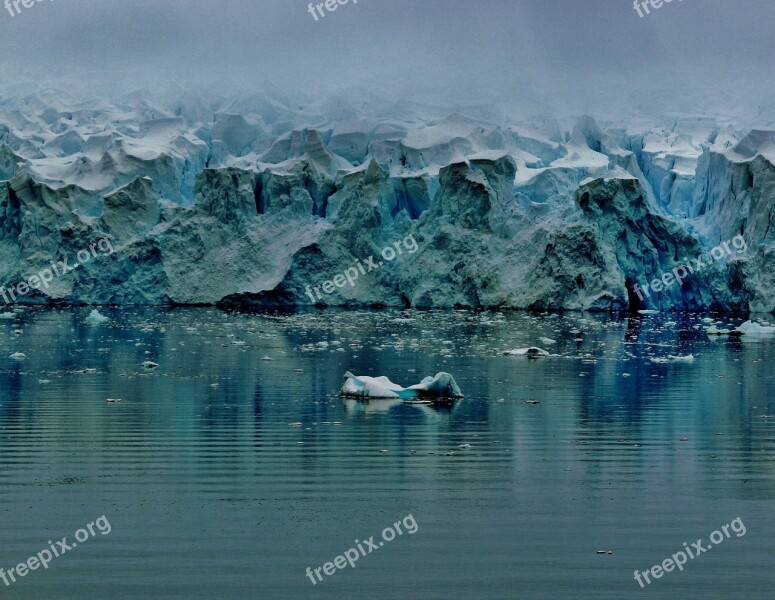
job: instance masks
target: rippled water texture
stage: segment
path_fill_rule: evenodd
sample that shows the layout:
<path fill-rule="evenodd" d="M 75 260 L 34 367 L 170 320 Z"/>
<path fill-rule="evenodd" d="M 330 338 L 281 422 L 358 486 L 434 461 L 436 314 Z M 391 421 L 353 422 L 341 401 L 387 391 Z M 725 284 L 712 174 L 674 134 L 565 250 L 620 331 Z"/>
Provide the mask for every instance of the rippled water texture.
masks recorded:
<path fill-rule="evenodd" d="M 209 309 L 103 311 L 111 320 L 95 327 L 84 322 L 89 310 L 27 309 L 0 323 L 0 565 L 6 570 L 104 514 L 113 527 L 7 587 L 0 583 L 0 596 L 13 599 L 258 598 L 485 598 L 768 598 L 775 587 L 772 557 L 775 535 L 775 480 L 773 376 L 774 341 L 706 337 L 701 317 L 649 316 L 634 319 L 489 313 L 363 311 L 276 315 L 231 314 Z M 404 387 L 443 370 L 453 374 L 466 397 L 450 406 L 408 406 L 389 401 L 345 401 L 337 395 L 346 370 L 362 375 L 386 375 Z M 633 578 L 634 569 L 644 571 L 740 516 L 747 534 L 732 537 L 642 590 Z M 419 527 L 313 586 L 304 570 L 320 566 L 411 513 Z M 536 360 L 498 355 L 503 350 L 539 345 L 555 355 Z M 695 355 L 694 363 L 652 361 L 669 355 Z"/>

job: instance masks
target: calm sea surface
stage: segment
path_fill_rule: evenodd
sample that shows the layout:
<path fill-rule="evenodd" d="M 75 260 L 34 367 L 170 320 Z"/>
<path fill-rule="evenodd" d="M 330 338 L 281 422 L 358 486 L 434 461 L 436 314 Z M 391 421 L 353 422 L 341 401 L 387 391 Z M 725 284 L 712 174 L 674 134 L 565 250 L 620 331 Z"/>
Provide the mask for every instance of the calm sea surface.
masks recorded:
<path fill-rule="evenodd" d="M 101 311 L 111 319 L 100 326 L 86 324 L 88 309 L 26 309 L 0 323 L 0 566 L 7 571 L 65 536 L 71 545 L 76 531 L 104 515 L 111 527 L 6 587 L 0 579 L 0 597 L 12 599 L 297 599 L 508 599 L 624 598 L 771 599 L 775 591 L 775 418 L 775 339 L 707 338 L 700 316 L 653 315 L 630 319 L 578 314 L 562 316 L 465 312 L 333 311 L 290 315 L 229 313 L 208 309 Z M 363 375 L 384 375 L 405 386 L 445 370 L 455 377 L 466 398 L 440 407 L 343 400 L 338 394 L 346 370 Z M 410 514 L 418 526 L 313 586 L 306 574 L 340 555 Z M 710 533 L 740 517 L 746 535 L 736 534 L 641 590 L 632 573 L 650 569 L 700 539 L 707 547 Z M 498 355 L 503 350 L 539 345 L 554 355 L 536 360 Z M 654 362 L 670 355 L 694 355 L 694 362 Z"/>

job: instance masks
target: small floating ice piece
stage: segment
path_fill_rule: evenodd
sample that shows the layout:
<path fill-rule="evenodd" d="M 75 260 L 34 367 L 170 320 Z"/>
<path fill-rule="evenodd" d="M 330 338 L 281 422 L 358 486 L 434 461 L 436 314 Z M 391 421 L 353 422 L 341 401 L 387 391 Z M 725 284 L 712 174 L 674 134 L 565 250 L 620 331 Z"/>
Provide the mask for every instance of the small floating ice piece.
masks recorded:
<path fill-rule="evenodd" d="M 503 352 L 503 355 L 512 356 L 526 356 L 529 358 L 534 358 L 545 357 L 551 355 L 547 351 L 537 347 L 530 347 L 528 348 L 521 348 L 513 350 Z"/>
<path fill-rule="evenodd" d="M 15 318 L 16 314 L 12 312 L 3 312 L 5 313 L 0 313 L 0 320 L 10 320 Z"/>
<path fill-rule="evenodd" d="M 109 318 L 101 315 L 97 309 L 93 309 L 89 315 L 86 320 L 89 324 L 96 325 L 109 321 Z"/>
<path fill-rule="evenodd" d="M 546 337 L 542 337 L 538 339 L 542 344 L 547 345 L 553 345 L 557 343 L 556 340 Z"/>
<path fill-rule="evenodd" d="M 386 377 L 378 377 L 356 376 L 348 371 L 345 375 L 346 381 L 340 393 L 344 396 L 367 398 L 396 398 L 406 401 L 422 399 L 445 398 L 457 398 L 464 397 L 453 377 L 448 373 L 440 372 L 434 377 L 426 377 L 418 384 L 404 388 L 392 382 Z"/>
<path fill-rule="evenodd" d="M 689 363 L 695 360 L 694 356 L 691 354 L 683 356 L 679 355 L 669 355 L 668 358 L 670 361 L 677 362 L 682 362 Z"/>
<path fill-rule="evenodd" d="M 24 353 L 18 352 L 14 352 L 16 353 L 11 354 L 9 358 L 16 360 L 22 360 L 26 359 L 26 355 Z"/>
<path fill-rule="evenodd" d="M 140 365 L 147 369 L 153 369 L 159 367 L 158 363 L 156 363 L 152 361 L 145 361 Z"/>
<path fill-rule="evenodd" d="M 644 309 L 642 310 L 638 310 L 637 312 L 642 315 L 648 315 L 657 314 L 661 311 L 657 310 L 651 309 Z"/>
<path fill-rule="evenodd" d="M 730 335 L 733 331 L 726 329 L 720 329 L 713 325 L 706 328 L 706 333 L 709 335 L 715 335 L 719 336 L 726 335 Z"/>

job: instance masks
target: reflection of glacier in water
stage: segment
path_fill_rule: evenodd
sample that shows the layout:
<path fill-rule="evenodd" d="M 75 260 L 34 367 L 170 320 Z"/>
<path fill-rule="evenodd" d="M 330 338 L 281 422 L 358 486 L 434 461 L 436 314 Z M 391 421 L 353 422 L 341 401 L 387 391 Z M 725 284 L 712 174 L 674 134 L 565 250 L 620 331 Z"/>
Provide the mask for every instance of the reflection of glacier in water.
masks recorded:
<path fill-rule="evenodd" d="M 0 504 L 3 508 L 0 566 L 16 564 L 56 533 L 61 537 L 95 514 L 105 514 L 113 526 L 111 537 L 95 548 L 79 548 L 78 560 L 24 578 L 22 597 L 102 598 L 120 582 L 123 597 L 266 597 L 305 598 L 310 594 L 303 570 L 350 547 L 354 539 L 411 513 L 423 526 L 410 543 L 399 542 L 314 590 L 322 598 L 358 597 L 359 590 L 391 590 L 391 596 L 432 598 L 512 598 L 514 589 L 529 589 L 532 597 L 625 598 L 632 593 L 632 571 L 670 554 L 678 545 L 740 515 L 752 534 L 660 586 L 669 597 L 705 598 L 724 588 L 726 598 L 743 598 L 729 587 L 727 563 L 750 582 L 744 597 L 765 597 L 775 582 L 775 574 L 759 567 L 775 534 L 770 507 L 775 496 L 773 432 L 775 409 L 771 368 L 775 347 L 772 337 L 708 337 L 705 328 L 735 329 L 743 319 L 650 315 L 619 319 L 590 315 L 455 311 L 331 311 L 290 314 L 237 314 L 208 309 L 153 310 L 100 308 L 109 322 L 87 325 L 88 310 L 26 308 L 0 321 Z M 343 372 L 410 382 L 440 371 L 452 373 L 466 396 L 446 406 L 408 405 L 398 399 L 361 401 L 339 397 Z M 537 360 L 502 355 L 507 350 L 548 344 L 552 354 Z M 556 576 L 583 569 L 585 586 Z M 669 361 L 669 356 L 691 356 L 694 362 Z"/>

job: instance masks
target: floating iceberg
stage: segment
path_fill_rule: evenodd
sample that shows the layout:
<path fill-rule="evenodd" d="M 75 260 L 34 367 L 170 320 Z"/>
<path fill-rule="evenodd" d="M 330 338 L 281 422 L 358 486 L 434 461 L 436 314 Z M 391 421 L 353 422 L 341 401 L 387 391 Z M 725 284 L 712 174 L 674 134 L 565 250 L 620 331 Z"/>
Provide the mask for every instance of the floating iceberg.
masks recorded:
<path fill-rule="evenodd" d="M 406 401 L 464 397 L 454 378 L 449 373 L 441 372 L 434 377 L 426 377 L 418 384 L 404 388 L 392 382 L 386 377 L 355 376 L 348 371 L 344 376 L 346 380 L 340 392 L 343 396 L 366 398 L 396 398 Z"/>
<path fill-rule="evenodd" d="M 100 314 L 98 310 L 94 309 L 89 315 L 86 319 L 87 323 L 95 325 L 100 324 L 109 321 L 109 318 L 104 316 Z"/>
<path fill-rule="evenodd" d="M 689 354 L 684 356 L 680 355 L 669 355 L 668 358 L 670 361 L 677 362 L 684 362 L 688 363 L 693 362 L 696 358 L 691 354 Z"/>
<path fill-rule="evenodd" d="M 706 329 L 706 333 L 709 335 L 715 335 L 719 336 L 724 335 L 728 335 L 732 334 L 732 330 L 727 329 L 723 329 L 717 328 L 714 324 Z"/>
<path fill-rule="evenodd" d="M 534 358 L 545 357 L 550 355 L 550 353 L 540 348 L 536 347 L 531 347 L 529 348 L 522 348 L 503 352 L 503 355 L 512 356 L 526 356 L 529 358 Z"/>
<path fill-rule="evenodd" d="M 738 327 L 735 331 L 743 335 L 775 335 L 775 327 L 768 326 L 764 326 L 749 320 Z"/>
<path fill-rule="evenodd" d="M 10 320 L 15 318 L 16 317 L 15 313 L 11 312 L 3 312 L 5 313 L 0 313 L 0 320 Z"/>

